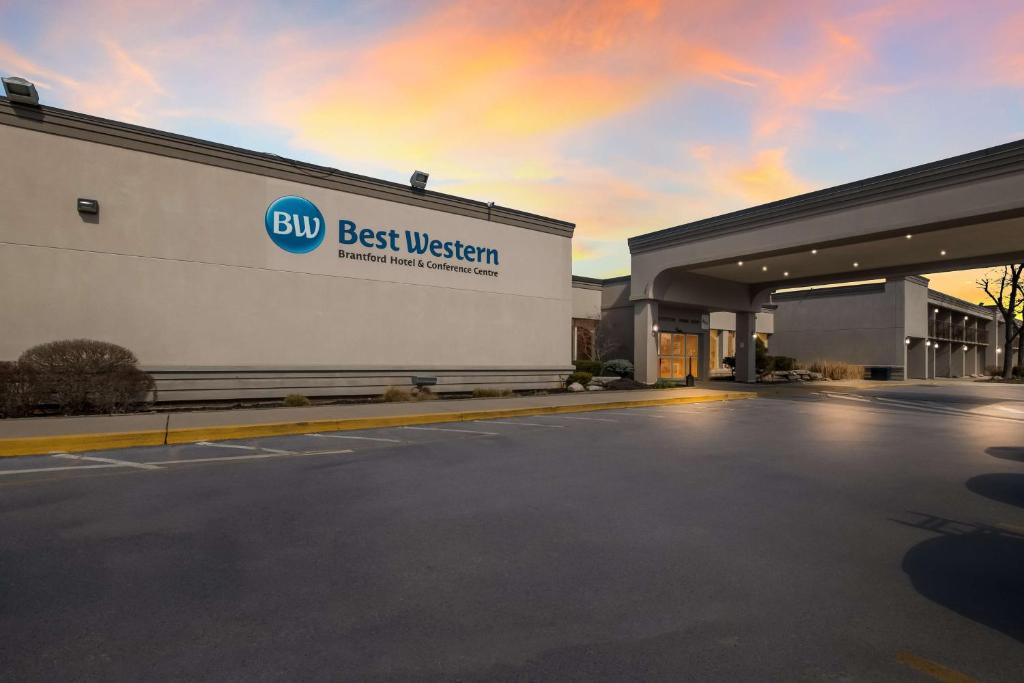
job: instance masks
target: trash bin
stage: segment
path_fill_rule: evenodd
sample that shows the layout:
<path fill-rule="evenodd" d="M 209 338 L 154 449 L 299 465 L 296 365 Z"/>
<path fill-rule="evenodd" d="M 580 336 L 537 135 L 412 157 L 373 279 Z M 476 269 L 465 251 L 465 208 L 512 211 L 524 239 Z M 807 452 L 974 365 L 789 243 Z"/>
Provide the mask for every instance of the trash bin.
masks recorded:
<path fill-rule="evenodd" d="M 688 374 L 685 379 L 685 383 L 687 387 L 691 387 L 695 386 L 695 379 L 693 375 L 692 374 Z"/>

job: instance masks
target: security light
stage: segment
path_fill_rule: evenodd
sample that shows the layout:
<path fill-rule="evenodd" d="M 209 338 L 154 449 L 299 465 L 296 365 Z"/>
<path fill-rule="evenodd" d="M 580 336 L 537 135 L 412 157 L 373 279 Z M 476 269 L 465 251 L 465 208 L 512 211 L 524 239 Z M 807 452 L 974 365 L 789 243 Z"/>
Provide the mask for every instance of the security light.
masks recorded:
<path fill-rule="evenodd" d="M 39 98 L 35 85 L 31 82 L 25 79 L 14 76 L 2 78 L 3 85 L 6 96 L 12 102 L 29 105 L 38 106 L 39 102 Z"/>
<path fill-rule="evenodd" d="M 85 214 L 98 214 L 99 210 L 99 204 L 97 199 L 77 198 L 77 212 Z"/>
<path fill-rule="evenodd" d="M 428 173 L 421 171 L 415 170 L 410 179 L 410 184 L 414 189 L 423 190 L 426 188 L 427 182 L 429 177 Z"/>

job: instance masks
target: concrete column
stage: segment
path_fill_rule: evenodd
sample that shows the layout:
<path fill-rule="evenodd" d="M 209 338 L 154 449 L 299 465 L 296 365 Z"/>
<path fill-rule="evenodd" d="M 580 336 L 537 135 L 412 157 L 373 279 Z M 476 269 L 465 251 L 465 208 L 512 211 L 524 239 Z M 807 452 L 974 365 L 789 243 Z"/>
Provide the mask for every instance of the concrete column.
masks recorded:
<path fill-rule="evenodd" d="M 755 362 L 755 353 L 756 343 L 754 339 L 756 314 L 747 312 L 736 312 L 736 381 L 749 383 L 756 382 L 757 376 Z"/>
<path fill-rule="evenodd" d="M 950 375 L 954 377 L 962 377 L 966 375 L 966 362 L 967 352 L 964 348 L 964 344 L 961 342 L 956 344 L 952 344 L 950 350 L 951 357 L 950 366 Z"/>
<path fill-rule="evenodd" d="M 920 379 L 927 379 L 928 375 L 928 362 L 927 355 L 928 347 L 926 347 L 924 339 L 912 339 L 910 345 L 905 344 L 907 361 L 905 375 L 907 378 Z"/>
<path fill-rule="evenodd" d="M 706 380 L 710 378 L 710 331 L 704 331 L 700 333 L 698 341 L 699 346 L 698 369 L 699 379 Z"/>
<path fill-rule="evenodd" d="M 634 377 L 637 382 L 650 385 L 655 383 L 658 378 L 658 355 L 657 336 L 652 332 L 658 320 L 658 302 L 653 300 L 634 301 Z"/>

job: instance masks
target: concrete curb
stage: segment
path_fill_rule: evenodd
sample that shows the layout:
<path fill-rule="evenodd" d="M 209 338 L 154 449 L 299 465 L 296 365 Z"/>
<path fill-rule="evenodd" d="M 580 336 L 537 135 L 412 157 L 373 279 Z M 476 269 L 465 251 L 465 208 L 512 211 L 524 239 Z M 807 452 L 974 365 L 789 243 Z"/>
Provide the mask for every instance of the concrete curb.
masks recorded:
<path fill-rule="evenodd" d="M 58 452 L 76 452 L 145 446 L 151 446 L 311 433 L 323 431 L 341 431 L 525 416 L 596 411 L 602 410 L 747 399 L 758 397 L 754 392 L 721 392 L 710 395 L 584 404 L 420 414 L 242 425 L 228 425 L 129 432 L 122 432 L 0 439 L 0 457 L 36 455 Z"/>

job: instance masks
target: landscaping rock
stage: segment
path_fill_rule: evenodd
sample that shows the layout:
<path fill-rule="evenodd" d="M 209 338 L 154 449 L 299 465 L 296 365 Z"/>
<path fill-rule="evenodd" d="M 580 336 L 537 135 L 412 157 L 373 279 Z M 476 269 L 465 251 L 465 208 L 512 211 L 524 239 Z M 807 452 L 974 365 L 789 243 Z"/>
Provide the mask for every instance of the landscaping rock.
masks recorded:
<path fill-rule="evenodd" d="M 613 382 L 617 381 L 621 379 L 617 376 L 594 376 L 590 381 L 590 385 L 598 385 L 604 387 Z"/>
<path fill-rule="evenodd" d="M 603 386 L 598 385 L 594 384 L 590 384 L 586 387 L 587 391 L 598 391 L 605 390 L 605 387 Z"/>
<path fill-rule="evenodd" d="M 571 392 L 580 392 L 585 390 L 584 386 L 578 382 L 574 382 L 568 386 L 567 390 Z"/>

